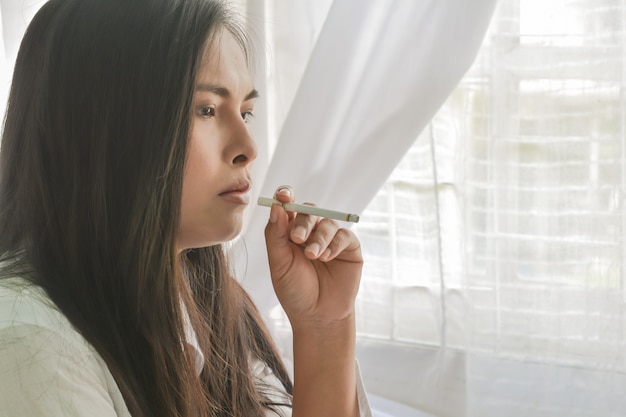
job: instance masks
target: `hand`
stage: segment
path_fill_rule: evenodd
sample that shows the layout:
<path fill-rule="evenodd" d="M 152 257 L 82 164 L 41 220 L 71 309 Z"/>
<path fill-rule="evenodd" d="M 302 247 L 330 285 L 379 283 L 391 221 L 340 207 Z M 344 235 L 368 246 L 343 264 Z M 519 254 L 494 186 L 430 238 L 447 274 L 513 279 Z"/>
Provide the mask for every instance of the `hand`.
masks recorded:
<path fill-rule="evenodd" d="M 275 204 L 271 208 L 269 221 L 265 229 L 265 236 L 272 282 L 278 298 L 293 326 L 301 324 L 323 326 L 354 316 L 354 304 L 360 280 L 363 262 L 359 242 L 353 232 L 341 227 L 333 220 L 286 211 L 282 206 Z M 283 203 L 294 202 L 294 192 L 288 187 L 282 186 L 277 190 L 274 197 Z"/>

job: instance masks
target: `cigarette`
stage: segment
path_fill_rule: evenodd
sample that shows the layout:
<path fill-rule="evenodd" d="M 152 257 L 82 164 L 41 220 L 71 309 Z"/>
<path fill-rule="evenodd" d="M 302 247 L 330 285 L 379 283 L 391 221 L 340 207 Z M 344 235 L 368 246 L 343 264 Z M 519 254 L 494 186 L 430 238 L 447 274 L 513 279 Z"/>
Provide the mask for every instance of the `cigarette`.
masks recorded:
<path fill-rule="evenodd" d="M 304 205 L 293 203 L 283 203 L 273 198 L 259 197 L 258 200 L 258 204 L 266 207 L 270 207 L 274 204 L 280 205 L 287 210 L 293 212 L 306 214 L 343 221 L 356 223 L 359 222 L 359 216 L 355 214 L 345 213 L 337 211 L 325 209 L 314 206 Z"/>

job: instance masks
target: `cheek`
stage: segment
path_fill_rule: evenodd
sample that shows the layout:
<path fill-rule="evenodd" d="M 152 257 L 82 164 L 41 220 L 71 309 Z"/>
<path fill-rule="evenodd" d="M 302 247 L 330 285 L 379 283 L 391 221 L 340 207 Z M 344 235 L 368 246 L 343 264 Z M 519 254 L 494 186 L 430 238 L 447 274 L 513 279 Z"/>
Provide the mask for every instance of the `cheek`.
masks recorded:
<path fill-rule="evenodd" d="M 218 148 L 210 146 L 212 141 L 192 136 L 190 141 L 185 168 L 183 183 L 182 208 L 184 213 L 186 208 L 189 208 L 201 203 L 203 197 L 209 196 L 211 192 L 211 187 L 216 185 L 216 181 L 219 162 Z"/>

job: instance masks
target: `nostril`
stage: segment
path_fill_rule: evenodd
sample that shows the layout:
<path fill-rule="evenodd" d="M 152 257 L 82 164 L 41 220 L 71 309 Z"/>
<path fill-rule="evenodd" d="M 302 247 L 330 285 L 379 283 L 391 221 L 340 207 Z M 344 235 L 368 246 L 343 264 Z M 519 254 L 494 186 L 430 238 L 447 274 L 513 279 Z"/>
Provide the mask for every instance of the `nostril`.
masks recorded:
<path fill-rule="evenodd" d="M 235 164 L 244 163 L 248 161 L 248 157 L 243 154 L 238 154 L 233 160 L 233 164 Z"/>

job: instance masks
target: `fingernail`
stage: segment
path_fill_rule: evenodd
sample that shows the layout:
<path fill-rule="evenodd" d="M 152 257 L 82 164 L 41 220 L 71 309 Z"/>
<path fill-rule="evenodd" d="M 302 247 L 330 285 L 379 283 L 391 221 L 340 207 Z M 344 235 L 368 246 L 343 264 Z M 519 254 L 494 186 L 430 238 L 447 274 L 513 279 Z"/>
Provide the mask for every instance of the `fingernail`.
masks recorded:
<path fill-rule="evenodd" d="M 280 186 L 276 191 L 275 195 L 284 195 L 290 197 L 292 197 L 293 193 L 290 187 L 288 186 Z"/>
<path fill-rule="evenodd" d="M 304 241 L 305 239 L 306 234 L 306 230 L 304 227 L 300 226 L 299 226 L 295 228 L 292 233 L 292 237 L 301 241 Z"/>
<path fill-rule="evenodd" d="M 321 248 L 319 244 L 317 243 L 313 243 L 308 246 L 307 246 L 306 250 L 310 253 L 316 257 L 317 257 L 319 252 Z"/>
<path fill-rule="evenodd" d="M 320 260 L 321 259 L 325 261 L 329 259 L 331 255 L 331 251 L 330 249 L 326 249 L 326 251 L 320 256 Z"/>

